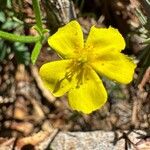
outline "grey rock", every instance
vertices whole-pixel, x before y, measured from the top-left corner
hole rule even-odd
[[[118,139],[123,135],[122,132],[118,131],[113,132],[113,131],[108,132],[104,131],[95,131],[91,132],[59,132],[58,134],[54,140],[51,144],[50,149],[55,150],[125,150],[125,139],[123,139],[123,138],[117,141],[115,145],[114,142],[115,140],[118,136]],[[138,132],[139,133],[143,135],[145,135],[147,134],[143,131],[137,130],[139,131],[133,132],[133,130],[130,134],[126,134],[131,141],[135,144],[140,141]],[[133,150],[133,144],[132,147],[127,150]],[[128,133],[128,131],[124,131],[124,133]],[[117,134],[117,137],[116,136]]]

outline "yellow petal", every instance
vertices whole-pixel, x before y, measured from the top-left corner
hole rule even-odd
[[[71,60],[59,60],[61,61],[56,61],[44,64],[40,69],[40,72],[39,73],[44,84],[54,95],[54,96],[58,97],[63,95],[71,88],[72,84],[72,82],[66,78],[66,75],[67,69],[69,66],[71,62]]]
[[[107,94],[102,82],[98,76],[95,72],[95,71],[89,68],[89,70],[87,72],[83,82],[80,86],[70,90],[68,94],[69,102],[69,104],[73,110],[81,111],[82,112],[86,114],[88,114],[102,107],[105,103],[107,99]]]
[[[125,55],[121,53],[108,53],[102,56],[101,56],[94,61],[96,62],[91,63],[92,67],[101,75],[104,75],[109,78],[118,82],[126,84],[130,83],[132,81],[136,64],[134,64],[132,59]]]
[[[73,58],[76,52],[78,52],[78,50],[82,49],[84,45],[83,36],[82,30],[78,22],[76,21],[71,21],[71,22],[64,26],[58,29],[58,30],[55,34],[50,37],[49,36],[48,42],[51,47],[61,56],[64,58]]]
[[[86,42],[85,45],[85,46],[87,49],[91,49],[93,53],[93,54],[97,55],[101,55],[103,53],[110,51],[117,51],[119,52],[125,48],[125,43],[124,39],[117,29],[110,27],[108,29],[106,28],[96,28],[94,25],[93,28],[92,26]]]

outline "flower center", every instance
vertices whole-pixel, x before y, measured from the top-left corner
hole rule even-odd
[[[78,62],[81,64],[83,64],[87,62],[88,61],[87,56],[81,56],[77,59],[77,63]]]
[[[85,56],[81,56],[83,57],[79,57],[72,61],[72,62],[69,66],[66,73],[65,78],[69,81],[73,81],[73,79],[76,83],[75,82],[75,87],[80,87],[80,85],[82,85],[84,83],[86,71],[87,65],[86,61],[87,63],[87,57]]]

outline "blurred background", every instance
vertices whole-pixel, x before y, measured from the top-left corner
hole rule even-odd
[[[0,34],[0,138],[0,145],[8,143],[8,138],[21,139],[15,143],[16,145],[21,147],[25,146],[28,140],[34,139],[33,146],[48,137],[48,132],[58,129],[65,131],[87,131],[104,130],[108,131],[117,129],[126,130],[139,129],[146,130],[150,129],[150,0],[54,0],[41,0],[40,4],[43,26],[51,31],[45,34],[46,38],[43,43],[40,54],[34,66],[31,62],[31,54],[34,47],[34,43],[26,43],[16,42],[2,38]],[[47,37],[55,33],[59,27],[64,25],[73,19],[77,19],[82,26],[85,37],[87,36],[90,28],[93,24],[99,27],[107,27],[112,26],[119,29],[126,41],[126,49],[122,52],[134,58],[138,66],[135,73],[133,82],[128,85],[122,85],[111,81],[106,78],[102,78],[109,95],[108,101],[103,108],[89,115],[85,115],[78,112],[72,111],[68,105],[66,96],[59,98],[53,97],[51,93],[45,89],[38,74],[38,69],[43,63],[59,59],[58,55],[47,45]],[[33,9],[32,0],[0,0],[0,31],[4,31],[15,34],[24,35],[38,35],[37,31],[32,27],[35,25],[35,15]],[[28,145],[31,150],[33,145]],[[34,134],[38,135],[32,138],[33,133]],[[37,136],[41,134],[40,138]],[[9,141],[10,143],[15,141]]]

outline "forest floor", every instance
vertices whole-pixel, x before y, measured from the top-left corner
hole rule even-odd
[[[0,145],[6,145],[12,142],[19,147],[26,145],[30,140],[32,145],[35,145],[48,138],[51,133],[57,133],[57,130],[64,131],[89,131],[102,130],[106,131],[123,130],[129,130],[140,129],[149,132],[150,126],[150,84],[149,79],[150,69],[147,70],[142,79],[139,86],[135,86],[134,82],[129,85],[123,85],[112,82],[105,78],[102,78],[109,95],[107,103],[100,110],[96,111],[89,115],[85,115],[78,112],[72,111],[68,104],[67,97],[56,98],[48,91],[44,87],[38,73],[39,67],[45,62],[46,62],[58,59],[58,56],[51,50],[47,52],[47,43],[42,49],[41,53],[35,65],[24,66],[26,65],[16,63],[15,57],[12,52],[7,58],[0,63],[0,123],[0,137]],[[82,25],[86,34],[92,24],[96,24],[96,20],[92,18],[79,17],[78,20]],[[138,24],[136,18],[132,13],[132,8],[126,21],[131,19],[133,24]],[[136,55],[138,50],[136,49],[138,41],[137,41],[132,45],[133,49],[131,53],[133,57]],[[118,26],[124,35],[126,33],[123,22],[123,21]],[[121,8],[122,15],[127,15],[125,8]],[[138,75],[138,67],[133,79],[136,80]],[[8,138],[15,138],[17,141],[9,141]]]

